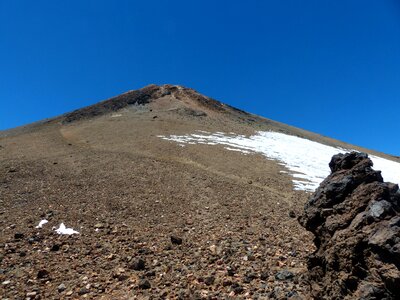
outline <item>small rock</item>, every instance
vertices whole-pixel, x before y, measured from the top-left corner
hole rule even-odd
[[[60,284],[57,288],[58,292],[60,292],[60,293],[66,290],[66,288],[65,284],[61,283],[63,284]]]
[[[286,296],[288,298],[290,298],[298,295],[299,294],[295,291],[291,291],[287,293]]]
[[[292,210],[290,211],[289,212],[289,217],[292,218],[296,218],[296,213]]]
[[[33,291],[34,292],[29,292],[25,295],[28,297],[35,297],[37,294],[37,292]]]
[[[28,243],[30,244],[34,244],[34,243],[39,241],[40,239],[38,237],[34,236],[29,238],[28,239]]]
[[[146,272],[145,275],[147,277],[152,277],[156,276],[156,272],[154,271],[148,271],[150,272]]]
[[[215,280],[215,277],[213,276],[208,276],[210,277],[206,277],[204,281],[205,284],[208,285],[208,286],[213,284]]]
[[[232,290],[236,295],[240,294],[244,291],[243,287],[236,283],[232,284]]]
[[[264,272],[260,274],[260,279],[264,281],[268,279],[269,275],[268,277],[268,273]]]
[[[51,247],[50,251],[55,252],[60,250],[60,246],[61,245],[55,244]]]
[[[48,271],[44,269],[40,270],[39,270],[37,274],[37,278],[39,279],[43,279],[49,277],[49,275],[50,275]]]
[[[250,274],[246,274],[243,281],[245,283],[249,283],[253,280],[257,278],[257,275],[253,273],[248,273]]]
[[[132,266],[131,264],[131,269],[138,271],[140,271],[145,269],[145,261],[142,259],[140,258],[133,262]]]
[[[232,267],[228,267],[227,270],[228,277],[229,276],[234,276],[236,274],[236,270]]]
[[[24,234],[20,233],[15,233],[14,236],[15,239],[22,239],[24,236]]]
[[[150,282],[146,279],[142,280],[141,279],[138,285],[139,288],[142,289],[150,289],[151,287],[151,286]]]
[[[93,226],[97,229],[101,229],[104,228],[104,224],[100,223],[98,223]]]
[[[181,245],[183,241],[182,238],[176,236],[172,236],[170,237],[171,241],[172,244]]]
[[[9,280],[5,280],[7,281],[2,282],[2,285],[7,285],[11,283],[11,281]]]
[[[209,248],[209,249],[213,255],[217,254],[217,246],[215,245],[211,245]]]
[[[222,283],[222,287],[223,285],[224,287],[232,285],[232,281],[228,280],[224,280]]]
[[[67,292],[66,291],[66,296],[71,296],[73,293],[73,291],[71,290]]]
[[[9,173],[13,173],[17,172],[17,169],[14,167],[10,167],[8,170]]]
[[[291,272],[287,270],[283,270],[278,272],[277,272],[275,276],[276,279],[279,280],[289,280],[293,278],[294,276],[295,275]]]
[[[89,293],[90,292],[88,288],[87,290],[86,286],[85,288],[81,288],[78,293],[80,295],[84,295]]]

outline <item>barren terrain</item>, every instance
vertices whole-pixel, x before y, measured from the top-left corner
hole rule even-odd
[[[173,86],[150,86],[140,92],[131,92],[83,110],[47,121],[2,133],[0,140],[0,299],[301,299],[309,297],[305,275],[305,257],[314,250],[310,235],[298,223],[296,216],[301,213],[309,193],[293,190],[292,180],[281,165],[260,155],[245,155],[227,150],[220,146],[192,145],[181,147],[175,143],[160,139],[159,135],[184,134],[202,130],[210,132],[218,131],[249,135],[258,130],[273,130],[312,139],[328,145],[342,146],[346,144],[243,112],[202,96],[191,90]],[[72,235],[59,235],[54,230],[62,223],[80,233]],[[35,228],[42,219],[50,221],[41,228]]]

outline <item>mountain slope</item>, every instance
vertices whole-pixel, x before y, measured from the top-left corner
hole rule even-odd
[[[281,162],[265,158],[264,154],[255,151],[248,155],[227,149],[223,144],[176,143],[162,138],[220,132],[237,136],[253,137],[259,131],[272,131],[336,147],[366,150],[238,110],[184,87],[168,85],[160,86],[152,85],[43,122],[5,132],[0,135],[0,178],[1,212],[0,259],[2,264],[0,295],[10,298],[26,297],[28,293],[35,293],[45,299],[57,297],[85,297],[97,299],[132,299],[149,296],[187,299],[191,297],[238,298],[307,296],[307,287],[302,277],[305,271],[305,257],[313,248],[309,235],[299,225],[294,217],[301,211],[309,193],[293,189],[292,176]],[[56,234],[55,230],[62,223],[80,233],[69,236]],[[41,228],[35,228],[42,219],[50,221]],[[383,154],[367,152],[390,159]]]

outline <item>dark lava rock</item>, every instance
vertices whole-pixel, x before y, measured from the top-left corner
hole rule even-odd
[[[296,218],[296,216],[295,212],[291,210],[290,212],[289,210],[289,217],[292,218]]]
[[[89,293],[91,291],[86,288],[81,288],[78,292],[79,295],[84,295]]]
[[[206,277],[204,281],[205,284],[208,285],[212,285],[214,283],[215,279],[215,277],[213,276],[208,276],[210,277]]]
[[[400,194],[398,185],[384,182],[380,172],[372,169],[373,164],[366,153],[351,153],[334,155],[329,165],[332,172],[322,183],[306,204],[304,213],[299,219],[300,223],[315,236],[314,242],[317,250],[308,259],[308,268],[313,294],[316,299],[400,299]]]
[[[56,244],[55,244],[51,247],[50,251],[51,251],[55,252],[60,250],[60,245]]]
[[[139,288],[142,289],[150,289],[151,287],[151,285],[149,281],[145,279],[144,279],[140,281],[138,285]]]
[[[275,278],[278,280],[289,280],[293,278],[294,276],[294,275],[291,271],[285,270],[281,270],[283,271],[280,271],[275,274]]]
[[[234,267],[229,267],[228,266],[227,271],[228,276],[234,276],[236,273],[236,271]]]
[[[243,293],[244,289],[244,288],[237,283],[233,283],[231,287],[233,292],[237,295]]]
[[[145,273],[145,277],[155,277],[156,276],[156,272],[154,271],[149,271]]]
[[[20,233],[15,233],[14,236],[15,239],[22,239],[24,236],[24,234]]]
[[[264,272],[260,274],[260,279],[264,281],[268,279],[269,275],[268,277],[268,273]]]
[[[172,236],[170,237],[171,241],[172,244],[181,245],[183,241],[182,238],[180,238],[176,236]]]
[[[41,270],[39,270],[37,274],[37,278],[39,279],[43,279],[48,278],[50,274],[49,273],[47,270],[43,269]]]
[[[33,244],[37,242],[40,242],[41,240],[42,239],[38,236],[33,236],[29,238],[28,237],[28,242],[29,244]]]
[[[145,268],[145,262],[144,260],[140,258],[133,262],[132,266],[131,264],[131,269],[138,271],[144,270]]]
[[[257,279],[258,276],[254,273],[249,273],[247,274],[246,274],[243,280],[244,283],[249,283],[255,279]]]

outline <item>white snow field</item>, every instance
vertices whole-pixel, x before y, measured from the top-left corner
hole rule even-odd
[[[294,190],[302,190],[310,192],[314,191],[325,178],[331,173],[328,165],[332,156],[339,153],[343,153],[356,150],[348,149],[336,148],[302,138],[272,131],[266,132],[260,131],[251,136],[237,135],[233,133],[223,133],[221,132],[211,133],[203,131],[199,131],[193,134],[182,135],[158,136],[163,139],[176,142],[181,146],[190,144],[224,145],[224,148],[231,151],[239,151],[244,154],[259,153],[263,155],[268,159],[276,160],[288,169],[293,178]],[[400,164],[390,160],[378,157],[373,155],[369,155],[374,164],[374,169],[382,171],[382,175],[385,181],[396,183],[400,183]]]

